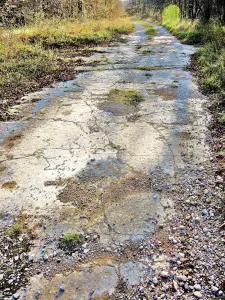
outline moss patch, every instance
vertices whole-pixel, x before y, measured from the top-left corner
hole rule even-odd
[[[115,89],[111,89],[109,95],[110,99],[113,100],[120,101],[127,105],[132,105],[136,106],[137,105],[142,101],[144,101],[144,97],[138,92],[134,90],[123,90],[116,88]]]
[[[134,69],[146,71],[151,71],[152,69],[152,67],[146,66],[135,66]]]

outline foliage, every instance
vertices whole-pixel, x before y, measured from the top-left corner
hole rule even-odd
[[[73,250],[81,246],[82,242],[84,241],[83,237],[79,234],[75,233],[65,233],[60,239],[58,244],[59,248],[69,253],[73,252]]]
[[[7,234],[11,237],[18,237],[21,233],[22,235],[22,233],[24,229],[24,224],[23,220],[20,220],[16,222],[15,223],[7,232]]]
[[[145,71],[151,71],[152,69],[152,67],[146,66],[135,66],[134,69]]]
[[[178,23],[180,20],[180,10],[178,6],[174,5],[170,5],[166,7],[165,7],[162,13],[162,23],[163,25],[167,25],[171,26]]]
[[[218,91],[225,91],[225,27],[219,26],[214,23],[204,24],[198,21],[182,20],[182,21],[173,25],[168,26],[169,30],[183,40],[184,42],[194,44],[200,44],[203,46],[197,51],[198,55],[197,60],[199,68],[198,72],[203,82],[204,87],[211,90]]]
[[[23,25],[33,21],[34,20],[40,20],[52,18],[62,18],[66,19],[69,18],[76,19],[80,18],[91,19],[114,18],[116,14],[117,18],[122,16],[123,14],[120,8],[118,0],[51,0],[46,1],[42,0],[14,0],[6,1],[1,10],[1,22],[7,26]]]
[[[83,47],[92,44],[98,44],[106,41],[110,41],[120,33],[130,33],[133,29],[133,25],[127,17],[113,20],[95,20],[78,22],[77,20],[55,19],[40,21],[17,28],[11,29],[0,29],[0,97],[3,98],[6,90],[16,88],[28,86],[38,78],[54,73],[60,69],[62,58],[58,56],[55,47],[63,47],[71,45]]]
[[[122,102],[127,105],[133,105],[135,106],[142,101],[144,101],[144,99],[142,95],[138,92],[133,90],[123,90],[116,88],[115,89],[111,89],[109,95],[110,99],[118,101],[118,100]]]
[[[127,8],[128,12],[134,14],[145,17],[147,13],[149,17],[154,20],[160,21],[160,15],[163,11],[166,6],[171,5],[175,5],[179,7],[182,19],[190,19],[194,20],[198,19],[206,23],[213,21],[221,24],[225,24],[225,0],[184,0],[186,1],[177,0],[129,0],[129,4]]]

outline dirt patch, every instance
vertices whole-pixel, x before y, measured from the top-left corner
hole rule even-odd
[[[0,188],[5,189],[10,189],[8,190],[16,188],[17,184],[17,182],[13,181],[9,181],[11,182],[7,182],[1,185],[3,186]]]
[[[104,293],[100,296],[96,295],[98,296],[94,296],[89,299],[96,300],[108,300],[112,299],[106,291],[105,293]]]
[[[23,136],[22,133],[17,133],[12,135],[8,137],[7,137],[4,143],[5,147],[9,149],[13,148],[16,142],[20,140]]]
[[[131,195],[150,190],[151,184],[150,178],[145,174],[134,172],[127,174],[126,173],[122,174],[119,166],[115,166],[101,162],[95,162],[95,163],[83,170],[77,178],[71,178],[66,180],[50,181],[45,183],[46,186],[51,185],[62,186],[63,190],[58,194],[57,198],[63,203],[72,203],[78,210],[85,210],[88,214],[94,211],[102,209],[102,205],[106,203],[110,203],[121,200],[129,195]]]

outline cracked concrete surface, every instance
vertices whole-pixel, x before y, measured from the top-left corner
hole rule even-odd
[[[60,233],[72,230],[78,232],[82,230],[91,229],[99,234],[102,245],[140,240],[144,238],[156,229],[156,223],[165,222],[173,212],[173,194],[166,191],[156,194],[150,183],[148,188],[133,189],[126,185],[130,178],[140,178],[145,177],[150,180],[156,170],[168,175],[170,181],[176,183],[176,174],[182,169],[188,166],[196,168],[210,158],[206,142],[208,116],[204,106],[206,100],[200,92],[190,72],[183,68],[188,64],[191,54],[195,52],[195,47],[182,44],[162,27],[158,26],[158,34],[149,42],[141,25],[137,25],[136,33],[129,35],[127,44],[115,43],[114,47],[104,48],[108,61],[108,65],[103,64],[96,67],[81,67],[85,72],[65,86],[61,84],[53,89],[46,89],[28,96],[28,98],[43,98],[32,109],[32,115],[27,112],[17,127],[22,126],[20,138],[6,141],[1,150],[1,163],[5,168],[0,174],[1,184],[13,181],[17,184],[15,189],[0,189],[0,207],[2,211],[14,214],[21,212],[30,215],[59,217],[66,216],[62,222],[56,226],[64,228]],[[43,299],[54,299],[55,287],[62,281],[81,283],[99,291],[99,295],[105,292],[113,293],[119,279],[116,270],[118,263],[110,267],[108,263],[94,268],[93,273],[88,271],[88,266],[84,265],[84,272],[76,271],[68,276],[60,275],[54,279],[50,285],[46,280],[40,280]],[[125,189],[127,194],[121,193],[114,198],[115,189],[111,196],[105,197],[89,195],[90,201],[81,208],[73,202],[73,198],[70,194],[66,203],[60,200],[59,194],[63,192],[71,179],[88,187],[88,182],[92,182],[97,177],[96,191],[105,191],[113,184],[118,185],[118,189]],[[135,109],[120,103],[113,103],[107,98],[111,88],[130,89],[138,91],[146,98]],[[89,290],[82,287],[75,296],[72,288],[59,299],[87,299]],[[31,280],[31,286],[26,299],[30,298],[40,277]],[[152,71],[134,69],[138,66],[151,66]],[[61,180],[63,184],[46,184],[46,182],[56,182]],[[151,53],[143,54],[143,50],[150,49]],[[120,184],[124,178],[125,187]],[[172,87],[175,82],[178,87]],[[100,282],[106,280],[107,284]]]

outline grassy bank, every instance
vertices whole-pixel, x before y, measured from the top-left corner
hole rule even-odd
[[[189,20],[183,20],[173,25],[167,24],[166,25],[170,32],[171,32],[186,43],[191,44],[198,45],[201,47],[197,52],[196,63],[197,61],[198,71],[203,87],[209,90],[221,93],[225,95],[225,28],[221,26],[214,24],[203,24],[197,21],[194,22]]]
[[[8,30],[4,29],[0,30],[0,99],[16,96],[22,92],[36,86],[38,82],[42,81],[48,83],[55,79],[60,79],[60,74],[68,71],[69,67],[74,61],[74,59],[62,56],[59,49],[72,49],[73,53],[77,49],[104,43],[109,42],[116,38],[121,34],[125,34],[130,33],[133,29],[133,25],[128,18],[121,18],[113,20],[102,20],[81,22],[69,20],[53,19],[55,20],[46,20],[18,28]]]

